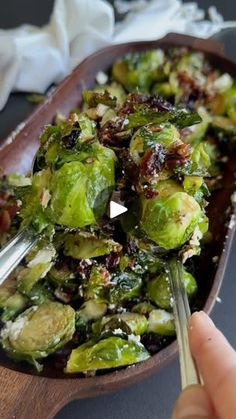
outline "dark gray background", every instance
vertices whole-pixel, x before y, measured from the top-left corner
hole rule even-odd
[[[165,367],[162,371],[139,384],[111,395],[95,398],[76,401],[72,402],[66,406],[57,414],[56,419],[104,419],[142,419],[167,419],[171,417],[171,413],[174,402],[180,390],[179,368],[177,360]],[[223,285],[220,293],[221,303],[217,303],[212,314],[212,318],[221,329],[235,348],[236,346],[236,329],[235,325],[236,319],[236,277],[235,273],[236,267],[236,239],[232,249]],[[1,1],[0,28],[11,28],[24,23],[29,23],[41,25],[47,22],[52,8],[53,0],[42,0],[38,1],[28,0],[9,0]],[[24,94],[13,94],[6,107],[0,114],[0,139],[4,138],[14,127],[28,115],[34,106],[27,102]],[[225,19],[236,20],[236,5],[235,0],[198,0],[198,4],[204,9],[213,4],[217,6],[219,11],[224,15]],[[227,53],[236,58],[236,32],[226,31],[217,37],[224,41]],[[206,265],[206,275],[208,269]]]

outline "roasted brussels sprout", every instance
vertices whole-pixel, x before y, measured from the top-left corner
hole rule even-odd
[[[137,130],[133,136],[130,143],[130,154],[134,162],[139,165],[144,154],[149,148],[153,148],[158,143],[160,143],[167,147],[171,145],[175,141],[179,139],[179,133],[175,126],[168,122],[158,125],[148,125]]]
[[[142,314],[133,312],[126,312],[118,314],[105,316],[102,320],[101,325],[103,326],[107,324],[111,319],[113,320],[117,319],[122,321],[126,323],[129,327],[132,333],[136,334],[137,335],[141,335],[146,332],[147,328],[147,321],[146,317]]]
[[[110,294],[110,302],[113,304],[121,304],[121,302],[125,300],[134,298],[139,296],[141,292],[142,283],[142,279],[140,275],[133,273],[132,271],[128,272],[124,272],[113,275],[111,283]]]
[[[125,58],[120,60],[116,61],[112,68],[112,72],[113,78],[122,84],[126,89],[130,91],[134,91],[138,86],[141,92],[148,92],[150,88],[153,83],[158,77],[158,71],[159,67],[163,64],[164,58],[163,51],[159,49],[156,50],[152,50],[138,54],[134,53],[130,54],[127,54]]]
[[[20,293],[19,292],[15,292],[15,294],[11,295],[4,303],[4,308],[3,312],[1,316],[2,321],[7,321],[12,319],[26,308],[28,301],[28,299]]]
[[[128,341],[119,337],[113,336],[95,343],[91,341],[84,344],[73,350],[69,358],[65,371],[67,373],[71,373],[93,371],[104,369],[114,368],[122,366],[129,365],[143,361],[149,358],[149,354],[145,348],[141,343],[137,343],[132,340]]]
[[[68,255],[76,259],[88,259],[98,257],[106,254],[110,254],[112,252],[119,252],[122,248],[120,244],[115,242],[112,240],[99,238],[93,235],[79,232],[74,235],[68,234],[65,240],[64,251],[65,255]]]
[[[34,258],[28,262],[27,267],[20,270],[17,276],[17,286],[20,291],[24,294],[29,295],[31,291],[34,286],[40,279],[45,277],[52,265],[55,254],[55,249],[51,246],[47,246],[49,247],[38,251]]]
[[[201,208],[194,198],[186,193],[182,192],[177,192],[165,198],[160,198],[148,199],[142,198],[142,209],[141,228],[146,232],[147,236],[160,246],[166,249],[172,249],[177,248],[183,244],[189,239],[201,216]]]
[[[169,282],[168,274],[164,272],[154,279],[148,282],[147,287],[147,292],[149,297],[155,304],[161,308],[168,310],[172,308],[171,299],[170,283]],[[183,276],[182,280],[187,292],[188,298],[190,299],[196,294],[197,290],[197,283],[194,277],[188,272],[184,270]]]
[[[37,306],[33,306],[18,316],[14,322],[8,322],[1,332],[1,342],[3,347],[9,354],[11,356],[17,359],[25,360],[37,366],[37,360],[46,357],[61,347],[71,339],[75,329],[75,313],[72,307],[55,302],[51,302]]]
[[[163,309],[157,309],[152,311],[149,315],[148,322],[148,332],[152,332],[165,336],[171,336],[175,335],[175,327],[174,318],[173,314]]]
[[[93,266],[89,277],[84,285],[84,297],[86,301],[92,299],[97,299],[101,301],[105,302],[108,300],[109,290],[109,277],[110,279],[109,272],[104,267],[100,266]]]

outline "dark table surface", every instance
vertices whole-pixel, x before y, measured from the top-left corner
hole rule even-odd
[[[57,414],[56,419],[104,419],[116,419],[120,418],[127,419],[167,419],[171,417],[171,413],[174,402],[180,390],[179,367],[177,360],[167,366],[157,374],[134,386],[110,395],[101,397],[76,401],[72,402],[66,406]],[[236,314],[236,239],[232,248],[226,273],[220,295],[221,302],[217,303],[212,313],[212,317],[216,324],[223,332],[235,348],[236,346],[236,330],[235,326]],[[11,28],[24,23],[29,23],[41,25],[47,22],[53,5],[53,0],[43,0],[36,2],[29,0],[9,0],[1,3],[0,22],[0,28]],[[4,138],[7,134],[33,110],[33,105],[26,101],[24,94],[14,94],[10,98],[5,108],[0,114],[0,139]],[[235,0],[197,0],[202,9],[214,4],[226,19],[236,20],[236,5]],[[236,59],[236,32],[225,31],[216,36],[225,43],[226,52]]]

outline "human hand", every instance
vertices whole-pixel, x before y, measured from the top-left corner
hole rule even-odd
[[[180,395],[175,405],[172,418],[175,419],[198,419],[202,418],[213,419],[236,419],[236,353],[224,336],[215,326],[210,318],[203,312],[203,311],[194,313],[191,317],[189,327],[189,336],[190,348],[198,369],[203,379],[204,385],[193,385],[186,388]]]

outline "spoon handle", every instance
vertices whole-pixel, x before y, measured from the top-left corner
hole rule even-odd
[[[36,242],[39,238],[39,236],[34,234],[30,231],[28,227],[25,227],[4,246],[0,252],[0,286],[13,270],[19,264],[22,259],[28,252]]]
[[[194,384],[201,384],[200,378],[190,351],[188,336],[188,322],[191,315],[188,299],[185,288],[182,283],[183,271],[183,267],[180,261],[176,259],[172,259],[168,264],[168,272],[170,281],[171,289],[173,300],[173,310],[174,314],[177,338],[179,349],[180,368],[181,376],[182,389],[189,385]]]

